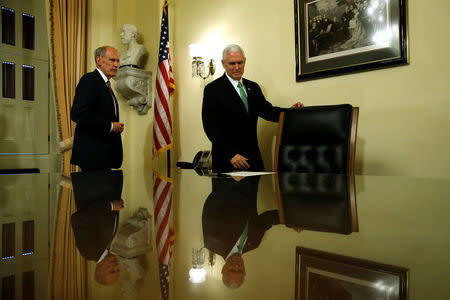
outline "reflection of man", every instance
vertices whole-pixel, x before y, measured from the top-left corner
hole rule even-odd
[[[77,86],[75,95],[71,111],[71,118],[76,124],[73,148],[72,151],[71,163],[80,166],[83,171],[117,168],[120,168],[123,159],[121,136],[120,135],[124,128],[124,124],[119,121],[119,113],[117,101],[110,86],[110,79],[115,76],[118,68],[119,59],[117,51],[113,48],[108,46],[104,46],[95,50],[96,70],[86,74],[81,78]]]
[[[267,211],[258,216],[257,209],[257,197],[259,177],[247,177],[238,182],[233,179],[216,178],[212,179],[212,191],[205,202],[202,215],[202,220],[204,240],[204,244],[207,249],[222,256],[226,262],[222,269],[222,278],[225,285],[231,288],[237,288],[243,283],[246,273],[242,254],[253,249],[257,248],[260,244],[265,232],[273,225],[278,223],[278,211]]]
[[[227,171],[235,169],[242,169],[256,171],[265,170],[258,145],[257,134],[257,124],[258,116],[273,122],[278,121],[281,108],[272,106],[265,98],[258,84],[242,78],[244,71],[246,60],[243,50],[237,45],[229,45],[223,51],[222,62],[225,72],[223,76],[207,85],[204,90],[204,94],[202,112],[203,126],[206,134],[212,143],[212,168],[219,171]],[[296,103],[293,107],[302,107],[302,103]]]
[[[75,200],[77,211],[71,217],[71,222],[77,247],[81,255],[87,259],[92,260],[96,262],[95,278],[99,283],[108,285],[116,282],[119,276],[119,271],[117,257],[109,252],[109,248],[117,229],[119,218],[119,212],[123,207],[123,201],[121,197],[123,178],[122,171],[98,171],[96,172],[80,172],[71,174]]]
[[[125,66],[138,67],[138,64],[141,58],[146,52],[146,48],[142,45],[137,42],[138,34],[138,30],[134,25],[130,24],[126,24],[122,26],[121,38],[122,44],[129,46],[126,52],[120,56],[120,67]]]

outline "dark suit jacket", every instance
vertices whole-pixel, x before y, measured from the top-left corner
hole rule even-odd
[[[264,167],[258,144],[257,133],[257,121],[259,116],[267,120],[277,122],[279,119],[279,114],[283,109],[271,105],[264,97],[258,84],[254,82],[244,79],[242,79],[248,95],[248,101],[249,111],[248,114],[240,97],[225,74],[224,75],[207,85],[204,90],[202,113],[203,125],[205,132],[212,144],[212,159],[213,169],[219,171],[229,171],[233,169],[230,160],[234,155],[239,154],[247,158],[252,171],[259,171],[264,170]]]
[[[81,255],[87,259],[97,261],[105,250],[110,244],[113,238],[117,228],[119,215],[118,211],[112,211],[111,202],[121,198],[123,178],[122,170],[111,171],[79,172],[71,174],[75,200],[77,211],[71,217],[71,223],[77,247]]]
[[[115,116],[114,103],[112,97],[103,79],[98,71],[94,70],[93,72],[85,74],[78,83],[71,111],[71,118],[76,124],[73,147],[72,152],[71,163],[79,166],[83,169],[103,169],[120,168],[123,158],[121,137],[119,133],[111,132],[111,122],[119,122],[119,111]]]
[[[266,230],[279,223],[278,211],[267,211],[258,216],[257,209],[257,197],[259,176],[243,178],[239,183],[230,178],[212,178],[212,191],[205,202],[202,215],[202,221],[204,241],[205,247],[215,253],[219,254],[225,259],[239,238],[248,222],[248,232],[247,241],[242,252],[253,250],[259,246]]]

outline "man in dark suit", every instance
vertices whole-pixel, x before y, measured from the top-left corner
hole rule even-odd
[[[119,218],[119,212],[123,207],[123,202],[121,196],[123,181],[123,174],[119,169],[114,171],[103,171],[79,172],[71,174],[75,201],[77,210],[71,217],[71,223],[77,247],[81,255],[87,259],[95,261],[96,265],[95,277],[98,282],[102,284],[111,284],[117,281],[119,274],[119,270],[116,256],[109,252],[109,248],[117,229]]]
[[[99,47],[95,52],[96,70],[86,74],[81,78],[77,86],[73,103],[71,110],[71,118],[76,124],[74,140],[72,152],[71,163],[80,166],[83,171],[94,170],[107,170],[113,168],[120,168],[123,157],[121,135],[125,125],[119,121],[119,113],[118,104],[110,85],[110,79],[116,75],[119,63],[119,58],[117,50],[108,46]]]
[[[244,72],[246,59],[242,48],[237,45],[229,45],[223,51],[222,64],[225,71],[224,75],[207,85],[204,90],[202,113],[203,126],[206,134],[212,143],[212,166],[214,170],[223,172],[236,169],[254,171],[263,171],[264,167],[258,144],[257,133],[257,121],[259,116],[270,121],[277,122],[282,108],[272,106],[265,98],[258,84],[249,80],[241,78]],[[292,107],[303,107],[302,103],[298,102]]]
[[[202,222],[204,242],[204,246],[211,251],[220,255],[225,259],[225,264],[222,269],[222,278],[225,285],[231,288],[237,288],[243,283],[245,276],[245,268],[242,254],[257,248],[260,244],[265,233],[272,225],[279,224],[278,210],[267,211],[259,215],[257,211],[257,196],[259,180],[259,176],[253,176],[240,179],[235,177],[231,178],[212,178],[212,191],[205,202],[202,215]]]

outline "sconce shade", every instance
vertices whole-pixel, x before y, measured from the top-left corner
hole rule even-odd
[[[197,57],[204,57],[204,47],[200,44],[190,44],[189,47],[189,54],[192,58]]]

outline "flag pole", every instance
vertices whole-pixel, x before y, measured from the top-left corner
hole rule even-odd
[[[170,178],[171,176],[171,169],[170,154],[170,150],[171,149],[167,150],[167,177]]]
[[[168,4],[167,0],[164,0],[162,10],[161,26],[158,61],[157,73],[155,87],[154,113],[153,134],[153,159],[160,154],[167,151],[166,169],[167,168],[166,174],[170,179],[171,171],[171,167],[170,148],[173,144],[172,121],[170,110],[170,96],[175,92],[175,86],[171,63],[169,47],[169,33],[168,10]]]

